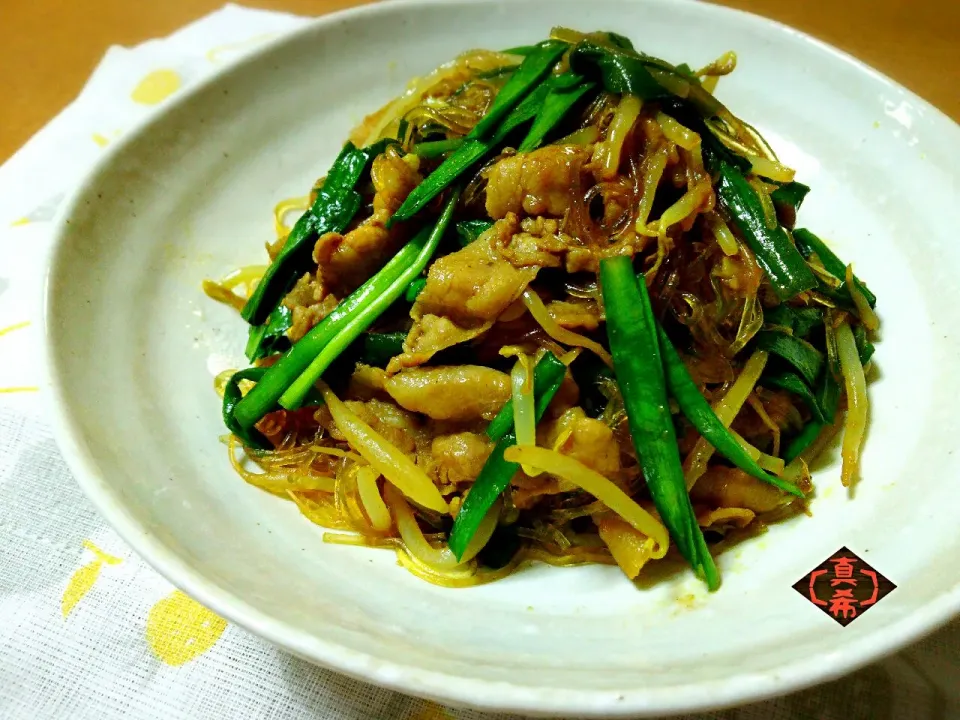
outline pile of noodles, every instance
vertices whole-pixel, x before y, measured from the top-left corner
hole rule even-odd
[[[809,464],[830,440],[835,428],[824,431],[814,444],[787,467],[779,457],[781,428],[768,415],[764,390],[757,386],[767,355],[758,350],[744,360],[736,358],[764,324],[760,297],[762,273],[751,251],[737,238],[717,211],[710,174],[705,170],[698,136],[670,117],[628,95],[621,98],[602,93],[583,114],[579,127],[559,142],[593,147],[593,164],[601,169],[601,180],[581,194],[572,194],[560,231],[595,245],[603,245],[608,253],[628,252],[640,255],[657,311],[689,330],[697,350],[689,370],[725,425],[748,407],[769,431],[769,454],[740,438],[751,454],[764,468],[809,489]],[[455,587],[474,585],[502,578],[530,559],[561,566],[588,563],[616,564],[611,549],[588,520],[612,509],[585,492],[556,495],[530,525],[518,528],[519,549],[497,570],[483,566],[476,557],[498,527],[514,522],[518,514],[508,491],[489,514],[459,562],[444,542],[450,519],[411,503],[353,448],[325,433],[301,414],[279,411],[263,421],[280,441],[273,452],[244,448],[233,435],[224,438],[235,470],[246,482],[293,503],[306,518],[324,528],[326,542],[393,549],[404,568],[430,582]],[[478,50],[411,82],[408,91],[366,121],[351,137],[360,146],[402,131],[401,148],[406,152],[428,132],[445,131],[449,137],[463,137],[485,112],[519,57]],[[503,344],[531,357],[547,348],[568,362],[579,352],[593,353],[607,362],[608,352],[592,338],[559,326],[533,288],[501,320],[503,324],[527,312],[541,328],[533,335],[505,339]],[[712,128],[723,143],[751,161],[756,173],[783,183],[794,178],[754,129],[722,109]],[[723,532],[750,525],[751,529],[804,508],[792,497],[787,496],[760,519],[748,508],[718,508],[698,518],[702,526]],[[240,309],[265,267],[244,267],[220,282],[205,284],[208,295]],[[600,419],[614,429],[625,457],[633,454],[617,385],[611,381],[604,389],[608,401]],[[689,488],[705,473],[714,450],[702,438],[686,445],[684,467]],[[735,57],[730,53],[698,72],[705,90],[712,91],[719,77],[733,70]],[[487,168],[481,168],[466,186],[462,201],[466,208],[482,209]],[[307,207],[310,197],[281,202],[275,210],[278,239],[288,234],[290,215]],[[596,283],[571,277],[565,288],[570,297],[602,302]],[[774,186],[751,180],[773,223],[777,221],[771,197]],[[622,479],[628,490],[638,491],[642,484],[635,459]],[[782,411],[791,425],[803,426],[805,409],[791,403]],[[635,550],[640,566],[653,552],[649,546]],[[233,371],[225,371],[216,381],[220,392]],[[828,350],[837,352],[837,341],[828,337]],[[827,298],[812,298],[832,312]],[[452,83],[459,88],[454,94],[442,91]]]

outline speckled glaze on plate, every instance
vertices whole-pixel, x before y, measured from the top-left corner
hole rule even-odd
[[[960,505],[955,399],[960,393],[960,312],[949,296],[960,268],[955,170],[960,166],[960,129],[935,109],[860,63],[782,25],[705,3],[627,0],[468,1],[383,3],[320,19],[179,96],[111,149],[79,187],[60,217],[46,294],[49,379],[59,446],[87,494],[128,543],[171,581],[226,618],[309,660],[381,685],[453,704],[540,714],[638,716],[700,710],[756,700],[832,678],[899,648],[954,616],[960,607],[957,566],[960,542],[954,509]],[[321,543],[321,531],[298,516],[295,507],[244,484],[228,466],[212,376],[241,362],[245,328],[235,314],[203,297],[199,283],[242,264],[263,261],[262,243],[272,235],[271,206],[281,198],[299,195],[326,169],[352,124],[402,90],[407,80],[470,47],[510,47],[544,38],[553,24],[623,32],[649,53],[698,66],[733,48],[739,53],[740,69],[720,82],[719,95],[737,114],[755,124],[812,190],[800,220],[830,239],[878,294],[883,326],[861,482],[853,498],[841,488],[833,457],[818,466],[812,517],[797,518],[719,557],[724,587],[711,596],[685,571],[636,587],[612,567],[558,569],[536,566],[489,586],[454,591],[428,585],[397,567],[391,553]],[[792,584],[843,544],[861,555],[899,587],[868,614],[842,629],[792,589]]]

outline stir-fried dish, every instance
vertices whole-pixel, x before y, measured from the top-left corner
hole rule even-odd
[[[325,528],[326,541],[394,549],[403,566],[426,580],[455,587],[499,579],[530,559],[555,564],[608,563],[635,579],[647,563],[671,556],[684,559],[712,590],[721,582],[714,560],[725,536],[804,510],[812,487],[808,465],[842,429],[842,484],[855,483],[867,418],[865,375],[878,325],[873,294],[819,237],[795,224],[807,191],[753,126],[733,115],[713,94],[719,78],[736,66],[732,52],[697,71],[646,55],[617,33],[556,29],[540,44],[501,51],[472,51],[412,82],[405,93],[362,121],[307,198],[280,203],[269,266],[243,268],[219,283],[206,283],[207,294],[235,306],[250,326],[246,355],[253,366],[218,377],[232,465],[247,482],[294,502],[305,517]],[[284,217],[296,208],[306,212],[289,228]]]

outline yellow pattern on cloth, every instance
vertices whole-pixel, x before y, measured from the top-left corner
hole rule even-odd
[[[26,393],[39,391],[39,387],[35,386],[13,386],[11,387],[0,387],[0,394]],[[23,321],[0,329],[0,336],[28,327],[32,323],[29,321]]]
[[[96,132],[91,135],[92,141],[100,147],[105,147],[111,143],[113,139],[119,137],[122,131],[118,129],[115,130],[108,136],[104,134]]]
[[[131,99],[139,104],[152,105],[160,103],[179,89],[182,83],[180,75],[172,69],[160,69],[149,73],[141,80],[131,94]]]
[[[90,591],[98,578],[104,564],[115,565],[121,563],[122,559],[104,552],[88,540],[83,540],[83,546],[94,554],[95,558],[89,563],[79,568],[71,577],[61,599],[61,607],[63,618],[67,617],[81,599]]]
[[[23,321],[0,329],[0,336],[28,327],[32,323],[29,321]]]
[[[211,49],[206,53],[207,60],[215,63],[221,60],[221,55],[232,51],[241,50],[258,45],[267,40],[278,36],[277,32],[271,32],[258,35],[239,42],[229,43],[218,46]]]
[[[425,707],[415,711],[410,714],[407,720],[454,720],[454,717],[443,708],[435,703],[427,701]]]
[[[160,660],[169,665],[176,666],[182,665],[209,650],[218,640],[227,626],[227,621],[201,605],[181,591],[177,590],[169,596],[161,600],[152,607],[148,615],[146,630],[147,640],[153,652]]]

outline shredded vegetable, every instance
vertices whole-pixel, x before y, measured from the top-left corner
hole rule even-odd
[[[359,418],[325,386],[321,386],[321,392],[324,400],[340,431],[361,456],[376,470],[407,496],[424,507],[444,513],[449,511],[448,505],[430,478],[401,451]]]
[[[875,312],[867,300],[859,285],[854,280],[852,265],[847,265],[844,279],[863,326],[870,331],[876,331],[879,327],[879,320]]]
[[[517,445],[506,450],[504,456],[509,461],[534,466],[558,476],[588,492],[642,533],[655,540],[656,548],[653,553],[653,557],[663,557],[669,545],[666,527],[609,480],[578,461],[552,450],[530,446],[521,446]]]
[[[713,407],[716,417],[726,427],[728,428],[752,392],[767,362],[768,354],[761,350],[757,350],[750,356],[733,385]],[[700,438],[684,462],[686,484],[688,489],[692,488],[696,481],[705,471],[714,449],[704,438]]]
[[[511,376],[514,426],[518,445],[536,445],[535,429],[536,425],[532,373],[529,367],[529,358],[525,355],[521,355],[514,367]]]
[[[522,294],[522,301],[532,316],[550,337],[561,343],[585,348],[592,351],[606,364],[612,367],[612,359],[609,352],[599,343],[579,334],[561,327],[552,317],[537,293],[529,289]]]
[[[699,145],[701,141],[699,135],[695,132],[686,128],[673,118],[662,112],[658,112],[656,118],[665,137],[679,146],[687,150],[691,150]]]
[[[842,370],[847,399],[847,410],[842,448],[842,466],[841,479],[844,486],[851,486],[858,476],[860,452],[867,423],[866,381],[851,328],[848,323],[842,323],[836,330],[837,349]]]
[[[706,221],[722,251],[729,256],[735,256],[738,252],[738,244],[736,239],[724,220],[716,212],[712,211],[704,214]]]
[[[451,570],[472,560],[491,537],[499,514],[496,507],[491,508],[476,534],[459,560],[448,547],[434,547],[425,539],[411,508],[403,496],[392,487],[388,487],[386,491],[387,498],[395,518],[398,530],[407,550],[418,560],[432,569],[438,571]]]
[[[771,159],[754,155],[749,155],[745,158],[750,162],[752,171],[757,175],[777,182],[784,183],[792,182],[795,176],[795,171]]]
[[[632,95],[624,95],[621,99],[608,129],[608,138],[600,147],[599,163],[602,168],[602,177],[610,178],[616,175],[620,162],[624,142],[632,129],[640,113],[642,105],[642,99]]]
[[[381,496],[377,483],[377,475],[368,466],[358,468],[356,481],[359,495],[366,513],[373,528],[378,531],[384,532],[390,529],[391,523],[389,512]]]
[[[511,376],[514,430],[516,437],[517,444],[523,446],[531,446],[536,444],[536,421],[534,395],[533,373],[529,357],[521,353],[512,371]],[[535,476],[538,472],[529,467],[523,467],[524,471],[529,475]]]

